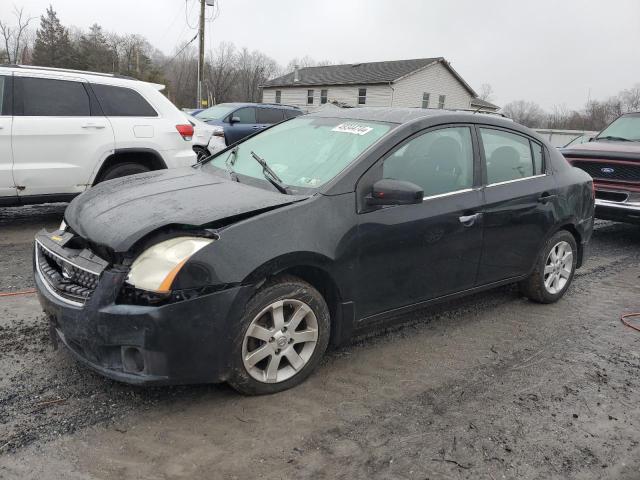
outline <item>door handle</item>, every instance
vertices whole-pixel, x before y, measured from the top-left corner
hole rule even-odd
[[[538,198],[538,202],[541,203],[546,203],[551,200],[555,198],[556,198],[557,195],[553,194],[550,194],[546,192],[543,192]]]
[[[460,223],[461,223],[466,227],[470,227],[474,225],[476,221],[482,217],[482,213],[476,213],[476,214],[460,216],[459,219]]]
[[[86,129],[104,129],[105,127],[104,125],[90,124],[84,124],[86,125],[82,125],[81,128]]]

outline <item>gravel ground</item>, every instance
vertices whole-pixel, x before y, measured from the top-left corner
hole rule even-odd
[[[640,403],[640,334],[620,324],[620,314],[640,310],[640,227],[598,221],[588,259],[565,298],[555,305],[541,306],[521,298],[511,286],[401,317],[400,324],[330,352],[318,371],[300,387],[271,397],[243,398],[224,386],[209,386],[139,389],[108,381],[75,364],[64,350],[53,351],[48,343],[46,325],[34,296],[0,298],[0,478],[76,478],[80,479],[163,478],[395,478],[402,479],[595,478],[640,479]],[[43,224],[53,228],[59,221],[64,206],[50,206],[0,210],[0,292],[31,288],[31,237]]]

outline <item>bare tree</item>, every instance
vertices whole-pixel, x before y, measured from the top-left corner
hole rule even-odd
[[[535,103],[522,100],[518,100],[509,103],[503,107],[502,113],[517,122],[529,127],[539,127],[544,123],[545,117],[545,113],[539,105]]]
[[[479,98],[488,102],[492,102],[494,92],[492,87],[490,84],[486,83],[481,85],[480,93],[479,94]]]
[[[326,59],[325,60],[317,61],[311,57],[306,55],[301,58],[294,58],[288,63],[283,72],[283,74],[289,73],[294,71],[295,67],[304,68],[308,67],[325,66],[332,65],[335,63]]]
[[[28,38],[28,27],[30,23],[35,17],[29,16],[24,14],[24,8],[18,9],[15,5],[13,14],[15,18],[16,25],[12,26],[5,22],[0,21],[0,34],[2,35],[4,44],[4,52],[4,59],[0,55],[0,60],[6,60],[10,64],[18,64],[25,55],[26,41]]]
[[[213,104],[225,102],[232,98],[233,94],[233,87],[238,75],[236,46],[232,43],[228,42],[224,42],[219,45],[215,51],[209,53],[209,60],[207,65],[206,78],[206,86],[208,90]]]
[[[619,95],[622,102],[624,111],[629,112],[640,111],[640,84],[636,84],[635,86],[629,89],[623,90]]]

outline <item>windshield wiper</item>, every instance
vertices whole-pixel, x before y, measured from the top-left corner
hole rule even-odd
[[[595,141],[596,140],[601,140],[601,139],[605,140],[622,141],[630,142],[628,141],[634,141],[632,140],[627,138],[615,136],[605,136],[601,137],[596,137]]]
[[[239,179],[234,169],[234,166],[237,159],[238,148],[236,145],[230,152],[225,161],[225,165],[226,169],[230,176],[233,181],[239,182]]]
[[[251,151],[250,154],[263,168],[262,172],[266,179],[279,191],[284,194],[288,194],[287,188],[284,186],[283,182],[273,170],[269,166],[266,161],[255,153],[256,152]]]

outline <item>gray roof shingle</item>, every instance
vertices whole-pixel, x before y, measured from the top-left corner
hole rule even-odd
[[[264,83],[264,87],[332,85],[355,84],[370,84],[389,83],[438,61],[444,61],[444,57],[429,58],[348,64],[299,68],[299,81],[294,82],[294,71]]]
[[[471,104],[472,106],[483,107],[487,107],[487,108],[499,110],[501,108],[500,107],[492,103],[477,97],[471,99]]]

